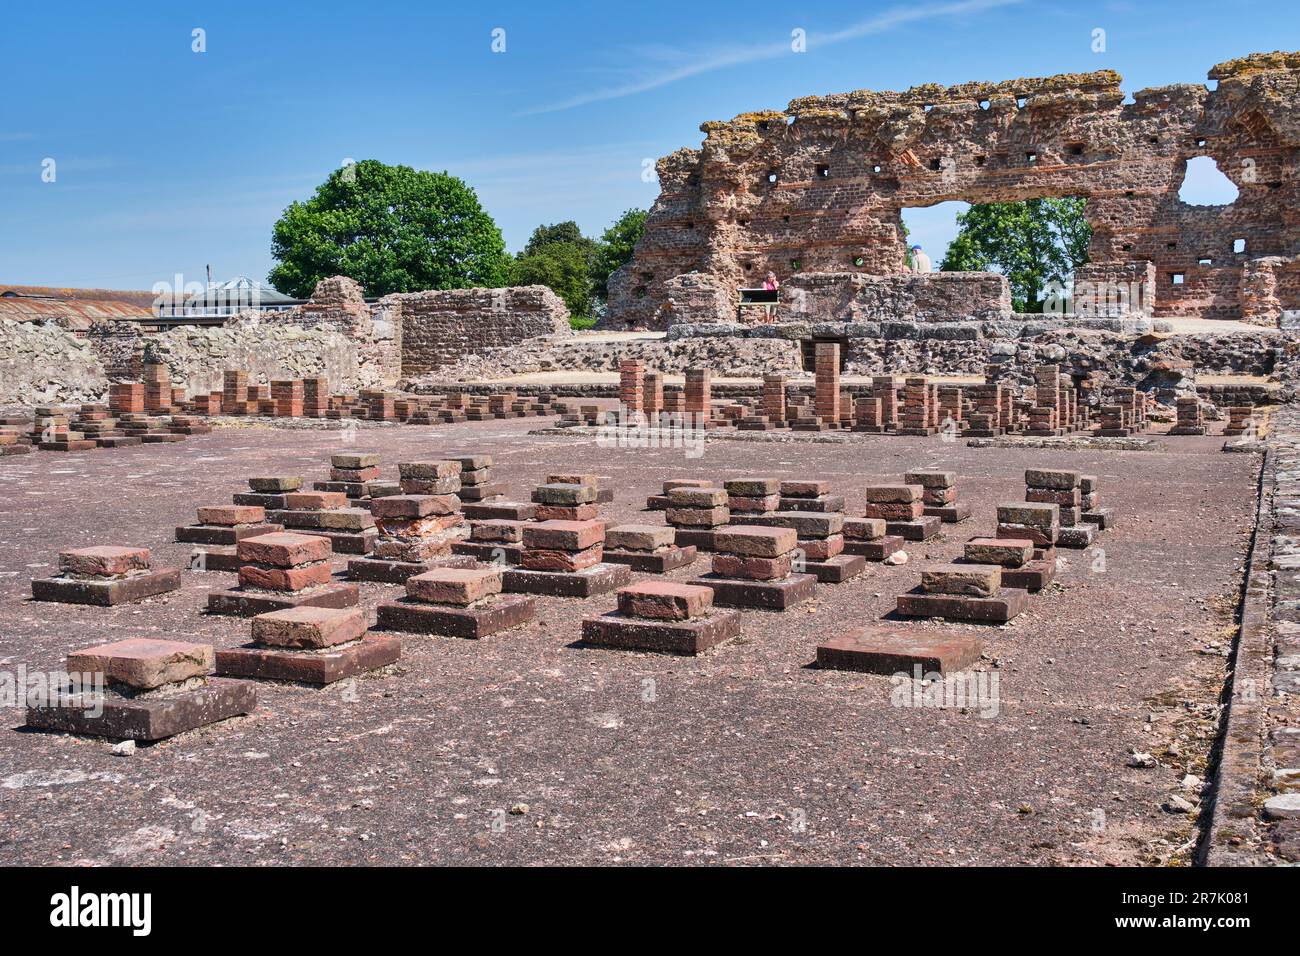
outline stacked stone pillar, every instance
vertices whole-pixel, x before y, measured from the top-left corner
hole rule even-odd
[[[885,520],[887,534],[911,541],[925,541],[940,533],[941,518],[924,515],[924,488],[918,484],[882,484],[869,486],[865,490],[866,503],[863,517]]]
[[[667,523],[676,529],[675,542],[678,547],[694,546],[703,551],[713,551],[715,531],[730,521],[729,496],[725,488],[677,486],[668,491]]]
[[[793,528],[746,525],[736,525],[718,529],[715,534],[711,573],[689,582],[713,589],[714,605],[782,611],[810,599],[815,591],[816,579],[812,574],[794,572],[795,561],[799,559],[797,533]]]
[[[1028,503],[1056,504],[1059,527],[1056,542],[1059,546],[1080,549],[1090,546],[1096,530],[1092,524],[1081,524],[1082,498],[1080,475],[1072,471],[1052,469],[1029,469],[1025,471],[1026,493],[1025,498]]]
[[[197,523],[175,528],[175,541],[197,545],[191,554],[190,569],[202,571],[237,571],[239,566],[236,550],[237,543],[244,538],[282,531],[281,525],[267,521],[264,507],[260,505],[231,505],[202,506],[197,509]]]
[[[740,632],[741,617],[739,612],[714,607],[714,591],[708,587],[664,581],[647,581],[619,589],[617,610],[597,617],[586,618],[582,625],[582,640],[593,646],[693,656],[702,653],[736,637]]]
[[[499,566],[480,566],[470,568],[438,568],[409,578],[406,582],[407,596],[402,601],[381,603],[377,610],[377,629],[472,639],[481,639],[527,623],[536,614],[533,598],[503,593],[505,575]]]
[[[291,682],[316,686],[324,686],[393,664],[400,658],[401,643],[398,638],[368,633],[368,614],[360,607],[339,608],[302,606],[258,614],[251,621],[251,642],[238,647],[221,649],[216,652],[216,672],[222,676]]]
[[[180,570],[173,568],[153,568],[151,561],[151,552],[147,548],[112,546],[92,546],[61,550],[58,557],[58,572],[54,577],[31,580],[33,600],[101,606],[112,606],[136,602],[178,589],[180,585]]]
[[[214,667],[215,651],[210,644],[140,638],[128,639],[68,653],[65,672],[73,681],[44,702],[27,707],[26,725],[32,728],[142,742],[156,741],[236,716],[256,710],[256,689],[245,682],[210,677]],[[99,687],[100,676],[106,686]]]
[[[632,570],[626,565],[603,562],[605,525],[602,521],[557,519],[532,522],[523,525],[522,547],[518,565],[504,572],[503,584],[506,591],[543,594],[560,597],[587,597],[609,591],[628,583]]]
[[[968,519],[972,512],[969,502],[960,501],[957,485],[957,476],[955,472],[931,469],[909,471],[905,476],[905,483],[919,485],[923,488],[922,499],[924,516],[937,517],[944,523],[958,523]]]
[[[977,623],[1004,624],[1018,616],[1028,604],[1028,593],[1022,589],[1003,587],[1000,567],[996,565],[968,564],[950,564],[937,566],[923,571],[920,586],[898,597],[896,611],[900,616],[930,618]]]
[[[210,592],[208,600],[208,613],[247,617],[292,607],[313,606],[336,608],[353,607],[359,602],[356,584],[334,582],[330,560],[333,554],[330,540],[324,536],[285,532],[243,538],[235,545],[239,562],[239,586],[233,589]]]

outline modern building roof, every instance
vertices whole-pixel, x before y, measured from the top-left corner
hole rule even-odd
[[[280,305],[291,305],[301,301],[280,293],[272,287],[243,276],[238,276],[224,282],[214,284],[204,290],[189,297],[184,303],[187,308],[238,306],[261,307]]]
[[[62,319],[78,325],[106,321],[119,321],[149,319],[152,315],[152,305],[156,297],[153,292],[21,286],[0,284],[0,318],[18,321],[44,321]]]

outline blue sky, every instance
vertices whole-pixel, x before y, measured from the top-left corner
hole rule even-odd
[[[0,42],[0,282],[144,289],[178,275],[200,281],[207,262],[218,279],[242,273],[263,279],[271,266],[270,227],[288,202],[306,198],[344,160],[371,158],[454,173],[471,184],[516,251],[538,223],[572,219],[596,235],[626,208],[652,204],[657,185],[642,180],[643,162],[700,142],[699,123],[758,108],[779,108],[801,95],[1116,68],[1129,91],[1153,85],[1203,82],[1211,64],[1250,52],[1300,48],[1300,20],[1285,2],[1035,2],[1031,0],[938,0],[934,2],[768,3],[445,4],[436,2],[95,2],[6,5]],[[951,209],[909,215],[909,224],[937,261],[951,231]],[[791,52],[794,29],[806,30],[807,51]],[[205,30],[207,52],[192,52],[194,29]],[[1093,52],[1093,29],[1105,29],[1106,52]],[[505,52],[492,52],[493,29],[504,29]],[[46,159],[54,159],[55,181],[41,181]]]

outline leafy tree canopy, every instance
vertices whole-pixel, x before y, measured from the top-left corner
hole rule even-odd
[[[599,241],[591,278],[600,298],[606,298],[608,294],[607,281],[614,271],[632,259],[635,246],[643,234],[647,214],[645,210],[634,208],[626,211],[610,226],[604,231]]]
[[[1091,230],[1084,215],[1085,199],[1071,197],[1036,199],[1013,203],[976,204],[957,216],[959,232],[948,248],[940,269],[944,271],[996,271],[1006,276],[1011,288],[1014,308],[1021,312],[1042,312],[1046,286],[1054,281],[1063,285],[1070,281],[1077,267],[1087,262]]]
[[[513,261],[511,280],[512,285],[545,285],[563,299],[572,316],[583,317],[588,316],[592,306],[592,286],[590,276],[590,261],[587,252],[581,245],[570,242],[555,242],[541,245],[532,253],[524,251]]]
[[[455,176],[366,160],[335,170],[308,201],[291,203],[273,229],[272,251],[278,262],[268,279],[277,290],[302,299],[309,296],[320,278],[343,274],[357,280],[370,296],[433,289],[502,286],[507,280],[509,263],[500,229],[482,208],[473,190]]]

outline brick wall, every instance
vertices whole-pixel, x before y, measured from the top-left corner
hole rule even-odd
[[[567,310],[562,300],[546,286],[528,286],[497,289],[438,290],[389,296],[383,301],[400,310],[401,344],[401,375],[406,376],[419,375],[441,366],[453,364],[464,356],[486,349],[510,346],[539,336],[571,336]]]
[[[784,111],[745,113],[730,121],[705,123],[702,148],[679,150],[657,163],[660,190],[632,262],[623,267],[612,286],[608,327],[664,328],[673,278],[694,271],[716,276],[728,289],[756,285],[769,269],[784,281],[803,272],[897,275],[903,271],[905,244],[900,211],[946,201],[1011,202],[1047,196],[1081,196],[1093,231],[1090,262],[1152,264],[1155,271],[1154,314],[1233,319],[1240,314],[1239,287],[1244,266],[1255,258],[1300,255],[1300,101],[1300,53],[1256,54],[1212,68],[1215,90],[1193,83],[1137,91],[1127,104],[1119,75],[1112,71],[943,87],[931,84],[900,93],[865,90],[793,100]],[[1218,206],[1185,205],[1178,195],[1189,159],[1209,156],[1240,191],[1235,203]]]

